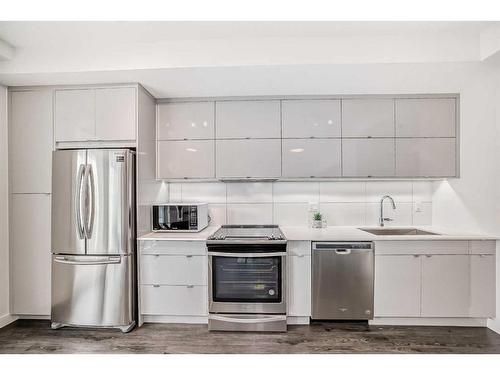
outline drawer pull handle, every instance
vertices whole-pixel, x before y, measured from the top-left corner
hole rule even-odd
[[[191,258],[194,256],[192,255],[186,255],[186,258]]]
[[[187,285],[187,288],[192,289],[190,288],[194,288],[194,285]]]
[[[153,286],[154,288],[158,288],[161,286],[157,284],[154,284]]]

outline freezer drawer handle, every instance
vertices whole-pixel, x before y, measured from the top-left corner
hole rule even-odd
[[[347,255],[351,253],[351,249],[335,249],[335,253],[341,255]]]
[[[67,258],[63,257],[57,257],[53,260],[58,263],[74,265],[97,265],[116,264],[120,264],[121,262],[121,258],[119,257],[111,257],[106,260],[101,260],[91,261],[85,260],[81,261],[75,260],[71,260]]]
[[[225,321],[223,322],[245,323],[251,324],[260,323],[265,323],[276,322],[286,320],[285,316],[270,317],[262,318],[235,318],[224,316],[210,315],[210,319],[214,320]]]

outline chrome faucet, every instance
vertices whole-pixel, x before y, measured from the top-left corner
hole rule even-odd
[[[393,210],[397,209],[394,201],[392,197],[388,195],[386,195],[382,197],[380,201],[380,218],[379,223],[381,227],[383,227],[386,220],[387,221],[393,221],[393,219],[384,217],[383,204],[384,200],[387,198],[391,201]]]

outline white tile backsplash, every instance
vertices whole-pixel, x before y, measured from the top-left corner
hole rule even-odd
[[[248,203],[267,202],[272,203],[273,199],[273,184],[269,182],[254,182],[250,183],[238,182],[233,183],[227,183],[227,203]]]
[[[320,202],[365,202],[365,189],[366,183],[362,181],[355,182],[320,182]]]
[[[338,202],[334,203],[321,203],[320,207],[320,211],[326,220],[328,226],[341,226],[360,225],[364,225],[365,221],[365,203],[357,202],[349,202],[345,203]]]
[[[366,184],[366,202],[380,202],[381,197],[385,195],[389,195],[397,202],[403,202],[412,203],[412,181],[367,181]]]
[[[227,224],[273,224],[273,203],[237,203],[235,204],[229,203],[226,205],[227,219]]]
[[[317,203],[319,200],[319,196],[320,182],[277,182],[273,184],[273,202],[304,203]]]
[[[197,202],[214,203],[226,203],[226,184],[221,182],[215,182],[213,183],[196,183],[182,184],[182,202]]]
[[[308,216],[309,212],[309,203],[274,203],[274,218],[273,222],[281,225],[296,226],[308,226],[309,224]]]
[[[394,212],[386,200],[384,213],[395,220],[385,225],[432,225],[432,207],[433,185],[432,181],[406,181],[344,181],[322,182],[235,182],[171,183],[166,186],[151,188],[151,197],[142,198],[151,203],[169,199],[173,202],[208,202],[213,225],[230,224],[265,224],[294,225],[308,225],[309,208],[311,204],[317,205],[326,219],[329,226],[340,225],[378,225],[379,213],[379,202],[382,196],[388,194],[395,199],[397,207]]]

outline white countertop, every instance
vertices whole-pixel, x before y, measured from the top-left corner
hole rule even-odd
[[[165,240],[192,241],[206,241],[208,237],[214,233],[221,226],[209,226],[199,232],[151,232],[142,236],[138,237],[138,240]]]
[[[459,232],[454,232],[430,226],[412,226],[410,227],[440,234],[441,235],[375,235],[361,230],[354,226],[333,226],[319,229],[302,226],[280,226],[281,229],[287,240],[327,241],[366,241],[409,240],[495,240],[500,238],[489,235],[481,234],[474,234]],[[377,229],[380,227],[366,227],[360,226],[364,228],[370,228]],[[395,226],[389,228],[399,228]],[[410,226],[405,226],[404,229]]]
[[[361,230],[356,226],[333,226],[319,229],[302,226],[279,226],[287,240],[318,241],[360,241],[415,240],[496,240],[500,238],[485,234],[454,232],[448,229],[443,229],[431,226],[413,226],[411,227],[440,234],[441,235],[374,235]],[[208,237],[214,233],[221,226],[210,226],[197,233],[189,232],[152,232],[139,237],[138,240],[158,240],[199,241],[206,241]],[[362,227],[375,229],[378,227]]]

